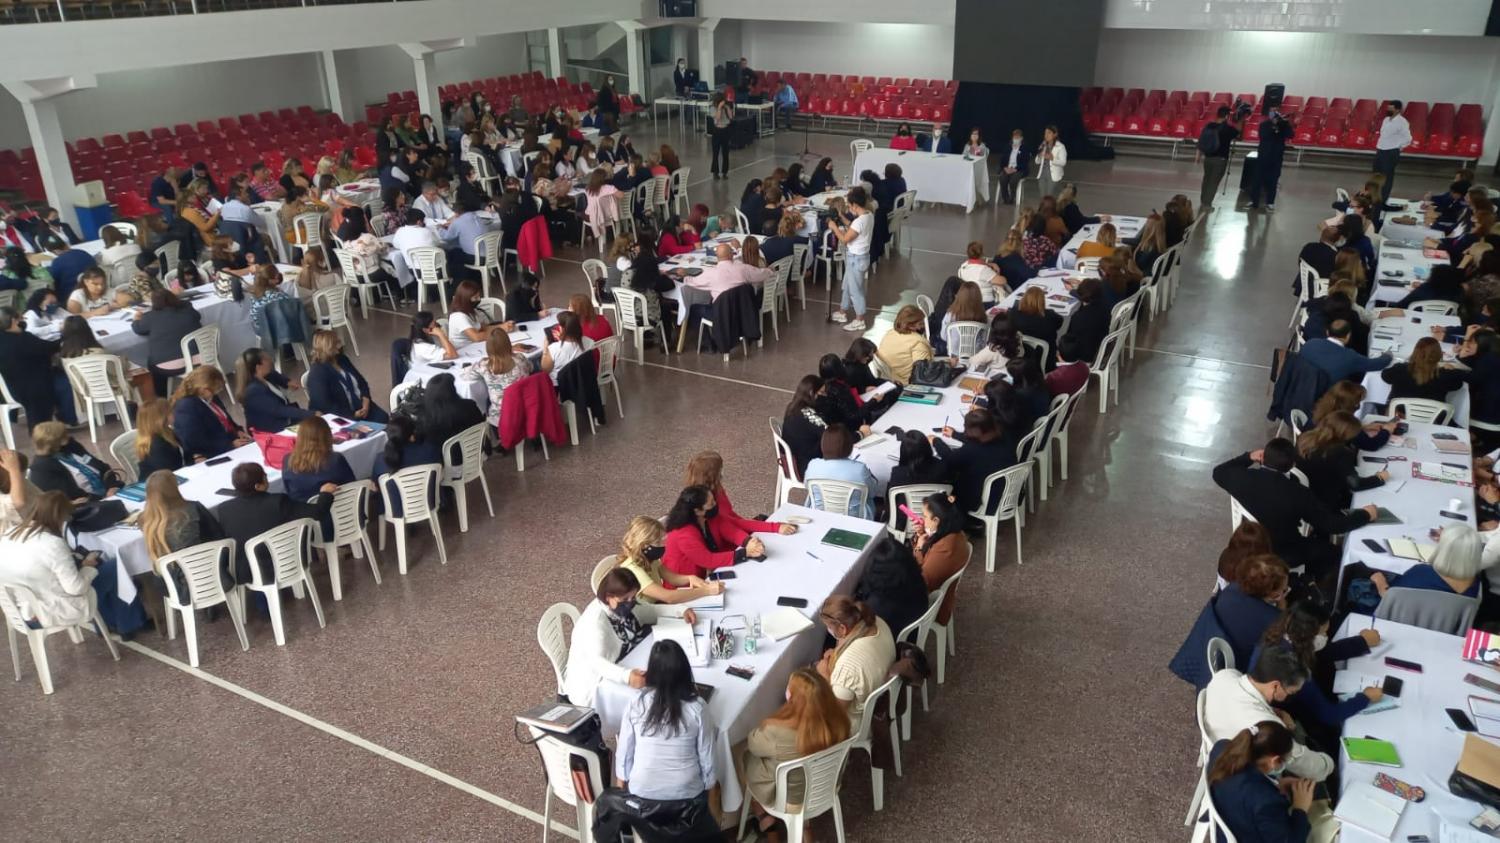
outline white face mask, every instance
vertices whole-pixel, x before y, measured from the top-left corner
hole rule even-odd
[[[1020,138],[1012,138],[1012,147],[1018,147],[1021,145],[1022,141]]]
[[[1314,637],[1314,648],[1317,652],[1323,650],[1327,645],[1329,640],[1327,634],[1320,634]]]

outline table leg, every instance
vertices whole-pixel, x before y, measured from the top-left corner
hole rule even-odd
[[[678,338],[676,350],[679,355],[684,353],[686,337],[691,326],[691,319],[689,318],[680,323],[678,327]]]

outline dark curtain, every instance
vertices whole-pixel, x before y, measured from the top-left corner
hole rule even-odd
[[[1055,123],[1070,160],[1096,160],[1113,158],[1113,149],[1091,143],[1084,127],[1079,103],[1080,89],[1076,87],[1041,86],[961,82],[955,98],[952,122],[952,137],[963,140],[977,125],[991,149],[997,152],[1008,150],[1011,132],[1018,127],[1024,131],[1026,147],[1034,148],[1041,143],[1044,127]]]

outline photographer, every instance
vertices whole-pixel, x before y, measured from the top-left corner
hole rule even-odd
[[[1258,208],[1263,196],[1265,201],[1265,208],[1268,213],[1274,212],[1278,183],[1282,168],[1287,141],[1294,136],[1294,128],[1278,111],[1273,110],[1270,115],[1260,123],[1259,130],[1260,134],[1257,151],[1257,167],[1256,178],[1251,184],[1249,209]]]
[[[1237,100],[1233,112],[1229,106],[1220,106],[1217,110],[1215,120],[1204,126],[1196,143],[1203,162],[1203,176],[1200,194],[1200,206],[1204,214],[1213,209],[1213,197],[1226,173],[1233,141],[1241,135],[1240,127],[1250,108]]]

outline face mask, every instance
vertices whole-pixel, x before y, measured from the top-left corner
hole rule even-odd
[[[1274,781],[1278,781],[1285,773],[1286,769],[1286,765],[1284,762],[1274,769],[1266,773],[1267,777]]]
[[[1320,634],[1314,637],[1314,650],[1321,651],[1328,645],[1328,636],[1325,634]]]
[[[654,562],[663,558],[665,553],[665,547],[661,545],[651,545],[643,549],[643,555],[646,560]]]
[[[714,518],[718,513],[716,506],[707,510],[706,511],[704,517],[708,519]]]
[[[59,309],[58,304],[54,303],[45,306],[45,313],[50,316],[56,313]]]
[[[1012,147],[1019,147],[1021,144],[1021,138],[1012,138]]]
[[[621,601],[612,611],[616,614],[622,617],[628,616],[633,613],[638,601],[634,598],[627,601]]]

